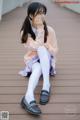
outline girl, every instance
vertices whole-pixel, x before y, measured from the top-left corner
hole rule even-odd
[[[26,66],[24,70],[19,72],[22,76],[28,76],[28,72],[29,73],[31,74],[29,80],[28,87],[25,96],[22,98],[21,105],[27,111],[32,114],[39,115],[41,114],[41,111],[39,107],[36,102],[34,95],[34,91],[38,83],[40,76],[43,75],[43,84],[40,96],[40,104],[45,105],[49,100],[51,87],[49,77],[49,75],[54,75],[56,74],[55,67],[55,56],[57,52],[58,48],[57,47],[57,43],[56,39],[55,32],[52,27],[48,26],[45,21],[45,17],[47,10],[46,6],[38,2],[33,2],[28,6],[27,15],[27,16],[22,26],[21,31],[21,41],[24,46],[25,47],[27,52],[25,56],[24,57],[24,61]]]

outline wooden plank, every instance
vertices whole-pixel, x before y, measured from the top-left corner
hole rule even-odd
[[[65,70],[65,67],[67,71],[67,69],[70,70],[75,70],[73,69],[79,70],[80,68],[80,66],[77,64],[76,64],[72,65],[74,64],[70,65],[60,64],[56,64],[57,71],[58,70]],[[0,70],[4,70],[2,69],[6,70],[8,69],[11,70],[15,70],[13,69],[17,70],[15,69],[19,70],[20,70],[20,69],[25,67],[25,64],[23,63],[21,64],[16,66],[12,66],[4,65],[6,66],[1,65],[0,68]]]
[[[63,86],[64,87],[71,87],[69,86],[74,87],[80,87],[80,80],[60,80],[62,79],[58,80],[51,78],[51,80],[50,81],[52,86],[56,87],[60,86],[59,87]],[[12,79],[14,80],[7,80],[3,81],[5,80],[0,80],[0,87],[11,87],[9,86],[16,87],[26,87],[28,83],[29,80],[28,79],[22,80],[16,80]],[[42,86],[43,79],[40,79],[38,86]],[[6,81],[7,81],[7,82],[6,83]]]
[[[53,95],[58,94],[78,94],[79,96],[80,92],[80,87],[52,87],[52,94],[55,94]],[[24,94],[26,91],[27,87],[0,87],[0,94]],[[36,93],[38,93],[36,94],[40,93],[40,91],[41,87],[37,87]]]
[[[76,65],[72,66],[74,65],[68,66],[70,65],[62,65],[60,66],[56,65],[56,69],[59,71],[60,70],[64,70],[64,71],[67,70],[74,70],[72,71],[80,70],[80,66],[78,65]],[[14,67],[10,66],[6,65],[7,66],[2,66],[1,64],[0,69],[1,70],[3,71],[4,69],[6,72],[7,68],[9,70],[18,70],[18,71],[25,67],[24,63],[23,65],[18,66],[20,65],[16,66],[12,66]],[[65,69],[65,68],[66,68],[67,69]]]
[[[80,119],[80,115],[74,115],[76,114],[69,115],[65,115],[55,114],[57,115],[53,114],[55,115],[51,114],[47,114],[49,115],[41,115],[40,117],[36,117],[29,115],[10,115],[10,120],[23,120],[21,119],[26,120],[32,120],[30,119],[34,120],[38,120],[36,119],[41,120],[46,120],[44,119],[49,120],[79,120]]]
[[[62,103],[60,104],[67,103],[71,104],[69,103],[74,104],[72,103],[76,104],[80,104],[80,95],[75,95],[77,94],[73,95],[64,95],[66,94],[62,95],[60,95],[55,94],[51,95],[51,97],[49,103],[53,104]],[[4,94],[6,95],[0,95],[0,104],[6,104],[4,103],[9,104],[11,104],[16,103],[14,104],[19,103],[20,103],[23,96],[24,95],[8,95]],[[38,103],[39,103],[39,101],[40,95],[37,95],[36,93],[35,97]]]
[[[54,77],[53,78],[53,79],[58,80],[80,80],[80,75],[78,74],[79,75],[74,74],[76,75],[72,74],[74,75],[70,74],[68,75],[64,74],[66,75],[62,74],[58,75],[58,74]],[[26,79],[27,81],[27,78],[23,77],[19,76],[21,75],[13,74],[5,74],[7,75],[1,74],[0,76],[0,80],[7,80],[5,81],[10,80],[15,80],[13,81],[18,80],[18,81],[21,80],[25,80]]]
[[[3,66],[7,66],[8,67],[8,65],[15,65],[16,66],[18,65],[18,66],[21,66],[20,63],[24,64],[24,62],[23,59],[16,60],[16,59],[14,60],[14,59],[13,60],[7,60],[6,58],[5,60],[0,60],[1,63],[0,64],[2,66],[3,65]],[[67,65],[71,65],[72,66],[73,65],[74,66],[74,65],[78,65],[79,64],[80,65],[80,62],[79,62],[80,60],[60,60],[58,58],[59,62],[56,64],[61,66],[61,65],[66,65],[67,66]],[[5,60],[6,60],[6,61]],[[7,63],[6,63],[7,62]],[[2,64],[1,64],[2,63]]]
[[[72,69],[74,70],[68,69],[63,70],[65,69],[58,70],[57,68],[57,75],[64,75],[62,74],[67,75],[79,75],[80,73],[79,69],[74,69],[76,68]],[[8,70],[3,69],[0,71],[0,75],[4,74],[5,75],[9,75],[10,74],[14,75],[17,74],[18,76],[18,73],[21,69]]]
[[[44,106],[39,105],[44,115],[45,114],[79,114],[80,116],[80,104],[46,104],[48,105]],[[10,114],[27,114],[25,110],[21,108],[21,105],[19,104],[0,104],[0,111],[6,111],[6,110],[10,112]]]

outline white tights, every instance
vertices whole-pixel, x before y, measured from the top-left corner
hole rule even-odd
[[[35,100],[34,95],[34,91],[38,83],[39,79],[42,73],[43,77],[43,85],[42,89],[45,90],[49,91],[50,85],[49,77],[50,65],[50,56],[47,50],[44,46],[40,46],[37,50],[38,56],[40,60],[40,64],[39,62],[34,63],[32,66],[32,73],[29,79],[29,81],[27,91],[25,97],[28,103],[30,103],[30,101]]]

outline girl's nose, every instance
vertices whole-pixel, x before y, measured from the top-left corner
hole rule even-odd
[[[38,14],[38,19],[44,20],[44,18],[45,18],[43,14],[39,15]]]

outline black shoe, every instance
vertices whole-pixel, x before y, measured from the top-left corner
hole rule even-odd
[[[40,115],[41,114],[41,110],[40,109],[36,103],[36,101],[35,100],[30,102],[29,105],[25,99],[25,95],[22,99],[21,104],[22,107],[28,112],[34,115]]]
[[[51,87],[49,91],[49,92],[45,90],[41,90],[40,99],[40,103],[41,105],[45,105],[49,102],[51,91]]]
[[[26,77],[30,77],[31,73],[32,72],[28,72],[26,76]]]

